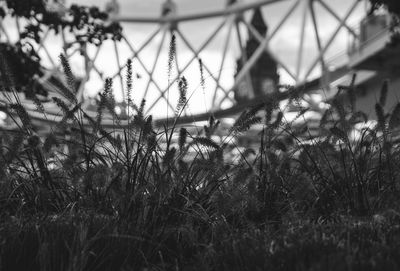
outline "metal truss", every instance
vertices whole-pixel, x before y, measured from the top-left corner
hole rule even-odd
[[[169,96],[178,79],[194,65],[198,65],[198,60],[205,56],[209,46],[214,42],[221,43],[222,47],[219,52],[219,64],[216,72],[206,59],[202,59],[204,75],[207,81],[206,90],[208,96],[204,99],[207,104],[198,113],[234,106],[233,90],[244,80],[249,81],[249,73],[264,52],[268,52],[277,63],[281,71],[297,85],[301,85],[315,78],[316,74],[324,79],[320,87],[329,87],[329,71],[333,69],[326,55],[343,30],[356,41],[359,35],[348,22],[355,19],[357,10],[364,1],[358,0],[348,0],[347,9],[339,12],[332,7],[333,1],[323,0],[261,0],[251,3],[240,3],[227,4],[226,9],[189,15],[180,15],[174,11],[159,17],[128,17],[114,16],[113,20],[118,21],[126,25],[133,25],[140,29],[140,25],[153,25],[155,29],[139,44],[134,37],[124,35],[121,41],[107,41],[95,48],[90,45],[76,45],[68,32],[59,30],[59,35],[54,36],[49,29],[44,31],[41,43],[36,45],[37,50],[48,65],[44,80],[60,70],[59,62],[50,51],[54,49],[54,39],[61,39],[59,53],[63,52],[69,59],[80,58],[83,72],[82,83],[77,94],[79,102],[83,100],[87,82],[95,76],[104,80],[108,76],[119,84],[114,91],[119,91],[125,100],[124,81],[124,70],[127,59],[132,59],[135,64],[134,68],[144,73],[145,87],[140,93],[142,97],[137,97],[135,90],[133,96],[136,101],[143,99],[148,100],[146,113],[152,114],[162,108],[163,112],[175,112],[176,101]],[[284,26],[289,25],[298,29],[299,38],[287,37],[287,42],[292,42],[296,57],[289,63],[281,54],[278,48],[271,45],[277,36],[285,32]],[[266,33],[260,33],[248,22],[254,9],[260,8],[265,15],[265,19],[268,23],[268,14],[275,12],[278,5],[283,7],[279,9],[279,18],[273,28]],[[22,19],[9,17],[0,22],[0,37],[3,41],[14,42],[19,40],[22,27],[26,24]],[[236,74],[234,82],[228,85],[224,81],[223,73],[232,47],[238,48],[237,59],[242,55],[243,66]],[[178,48],[174,64],[174,70],[169,81],[160,79],[159,70],[166,72],[167,63],[161,60],[163,55],[168,53],[168,44],[173,34],[177,38]],[[189,37],[197,33],[186,33],[181,26],[187,23],[196,23],[200,29],[205,20],[217,21],[206,37],[201,37],[202,42],[194,44]],[[112,48],[117,68],[113,74],[105,75],[111,64],[101,59],[101,52],[106,45]],[[324,33],[326,26],[319,23],[319,14],[316,7],[335,20],[337,25],[329,35]],[[258,42],[258,47],[251,56],[245,58],[245,43],[249,32]],[[313,55],[306,54],[304,47],[311,42],[317,47]],[[154,60],[147,60],[142,52],[149,48],[153,48]],[[306,37],[308,24],[311,24],[314,36],[312,42]],[[294,24],[291,19],[300,12],[300,24]],[[16,26],[12,29],[17,29],[17,35],[10,35],[12,19]],[[181,57],[181,47],[191,56],[187,59]],[[194,86],[191,91],[202,91]],[[194,114],[187,109],[186,114]],[[122,52],[121,47],[129,48]],[[112,53],[109,48],[107,55]]]

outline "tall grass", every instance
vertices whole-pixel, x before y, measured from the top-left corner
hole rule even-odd
[[[0,267],[4,270],[281,270],[375,270],[399,268],[399,211],[397,195],[399,188],[399,149],[396,134],[400,124],[400,104],[390,113],[383,111],[388,85],[384,84],[377,107],[378,125],[362,128],[354,139],[355,124],[366,121],[364,113],[356,111],[354,103],[354,85],[343,87],[320,122],[320,137],[307,140],[309,132],[306,126],[296,128],[280,111],[277,100],[273,97],[243,112],[221,142],[213,141],[220,123],[211,116],[204,128],[193,133],[187,128],[177,127],[176,120],[187,105],[186,91],[189,83],[182,77],[178,84],[180,93],[175,120],[160,132],[153,126],[152,116],[144,116],[145,101],[135,105],[132,83],[132,65],[128,60],[126,81],[129,106],[135,111],[126,129],[121,128],[112,94],[112,81],[108,79],[101,94],[97,115],[94,119],[88,115],[75,97],[76,92],[73,75],[65,58],[60,57],[69,87],[63,90],[64,99],[52,98],[64,116],[44,139],[38,136],[27,112],[19,102],[8,105],[7,112],[20,127],[17,132],[1,132],[0,149]],[[255,124],[263,124],[258,137],[259,146],[254,149],[237,146],[234,139],[248,131]],[[105,130],[101,124],[105,112],[115,117],[115,130]],[[297,119],[304,118],[305,109],[299,112]],[[239,155],[230,159],[233,148]]]

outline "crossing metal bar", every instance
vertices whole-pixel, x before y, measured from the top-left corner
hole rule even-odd
[[[235,23],[236,34],[237,36],[239,46],[241,53],[241,59],[242,63],[246,63],[248,58],[247,53],[243,44],[243,41],[240,30],[239,20],[236,20]],[[248,72],[245,79],[247,81],[247,85],[249,89],[250,92],[254,94],[254,90],[252,84],[250,73]]]
[[[254,27],[244,20],[241,20],[251,32],[258,41],[260,43],[256,50],[238,73],[235,79],[234,85],[230,88],[232,90],[236,89],[241,81],[243,80],[247,73],[249,73],[251,68],[253,67],[264,52],[264,51],[268,52],[275,61],[294,79],[296,78],[289,69],[282,61],[278,60],[276,56],[269,51],[268,45],[270,41],[273,36],[262,37]],[[225,95],[220,102],[220,106],[224,100],[228,98],[228,94]],[[278,25],[279,28],[284,24],[282,23]],[[294,11],[294,9],[290,9],[290,13]],[[287,19],[286,15],[283,20]],[[272,32],[276,34],[276,31]]]
[[[119,53],[116,41],[114,40],[113,42],[115,55],[116,57],[118,67],[121,67],[119,55]],[[121,88],[121,92],[124,102],[125,100],[125,94],[124,90],[123,79],[121,73],[119,73],[118,76],[120,80]]]
[[[39,52],[42,48],[44,43],[47,38],[48,35],[50,31],[50,29],[47,29],[42,38],[41,39],[41,40],[38,47],[37,52]]]
[[[123,35],[122,38],[127,44],[133,55],[129,58],[133,59],[138,56],[139,53],[153,40],[155,36],[157,36],[160,31],[161,31],[162,27],[159,27],[137,50],[134,49],[132,45],[127,38]],[[125,66],[120,66],[118,72],[114,74],[111,78],[114,79],[122,70]]]
[[[225,17],[234,14],[242,13],[242,12],[263,6],[270,5],[278,2],[289,1],[287,0],[262,0],[264,1],[259,1],[251,3],[244,4],[232,5],[224,9],[218,11],[214,11],[201,13],[190,15],[175,16],[155,17],[152,18],[148,17],[123,17],[121,16],[114,19],[114,20],[119,22],[140,23],[159,23],[161,24],[182,22],[195,20],[204,19],[215,17]]]
[[[199,58],[199,52],[203,51],[201,50],[197,50],[199,51],[194,50],[192,46],[190,44],[182,34],[178,28],[176,30],[177,35],[182,39],[182,40],[185,44],[191,51],[194,55],[194,56],[190,62],[189,60],[189,62],[181,72],[182,72],[192,63],[194,59]],[[208,67],[203,63],[203,68],[208,72],[210,76],[216,83],[219,88],[226,93],[227,92],[219,83]],[[177,76],[174,80],[169,83],[167,88],[161,93],[161,96],[164,96],[172,85],[178,78]],[[148,111],[154,107],[161,97],[158,97],[149,108]]]
[[[319,53],[316,59],[315,59],[310,67],[307,71],[302,82],[306,81],[308,77],[314,69],[318,62],[323,56],[330,47],[337,35],[343,27],[348,19],[354,11],[358,5],[360,1],[359,0],[355,0],[355,1],[342,20],[341,20],[339,25],[331,36],[327,43],[322,49]]]
[[[150,72],[145,65],[141,59],[138,54],[135,50],[131,45],[132,44],[128,43],[127,44],[133,54],[133,57],[131,57],[132,59],[136,58],[148,76],[150,74]],[[148,77],[152,80],[151,81],[160,93],[162,93],[161,87],[158,84],[153,78],[154,77]],[[172,109],[173,109],[171,105],[168,103],[166,98],[164,97],[162,97],[167,103],[171,108]],[[146,114],[148,111],[147,109]]]
[[[349,3],[350,8],[342,19],[330,6],[330,2],[322,0],[257,0],[250,3],[230,5],[224,9],[181,16],[174,14],[157,18],[130,18],[118,17],[116,21],[131,23],[156,23],[160,25],[157,29],[136,51],[136,44],[131,43],[126,36],[122,36],[122,41],[128,45],[132,59],[136,59],[147,75],[143,98],[148,97],[153,89],[157,91],[155,101],[151,104],[146,113],[155,107],[162,100],[167,103],[167,110],[174,109],[166,94],[169,89],[190,66],[195,60],[200,58],[208,44],[215,40],[223,27],[227,26],[228,31],[223,36],[221,56],[218,64],[219,70],[213,74],[209,65],[203,64],[204,71],[208,73],[217,86],[209,91],[214,91],[210,96],[213,110],[227,100],[234,101],[231,94],[243,80],[248,80],[251,84],[250,72],[264,52],[269,53],[279,66],[291,77],[296,80],[296,86],[301,85],[309,79],[311,73],[321,66],[322,75],[320,80],[327,80],[327,69],[325,56],[342,29],[347,29],[353,36],[358,37],[357,33],[349,27],[348,20],[362,0],[355,0]],[[165,41],[166,32],[172,28],[176,32],[177,38],[181,39],[188,49],[190,56],[188,62],[178,63],[182,59],[177,56],[174,58],[177,75],[169,82],[166,88],[160,86],[160,82],[155,75]],[[273,50],[269,47],[270,41],[282,31],[283,26],[301,4],[305,4],[301,16],[299,44],[292,45],[297,52],[297,63],[295,59],[292,65],[285,64]],[[244,20],[242,13],[250,12],[256,8],[268,7],[277,3],[288,3],[286,13],[277,23],[274,29],[265,37],[252,25]],[[206,36],[199,49],[186,38],[188,34],[183,32],[177,27],[178,23],[217,17],[223,17],[223,21],[210,36]],[[235,28],[244,67],[235,76],[235,81],[232,87],[228,89],[221,86],[223,77],[223,69],[230,49],[233,27]],[[322,39],[318,23],[319,16],[316,12],[314,2],[318,2],[327,13],[340,23],[332,35]],[[85,59],[85,76],[78,92],[79,99],[83,97],[84,85],[94,70],[103,79],[103,75],[100,65],[95,63],[102,46],[99,46],[93,58],[89,55],[92,51],[86,51],[82,54]],[[49,77],[60,66],[51,55],[51,51],[48,43],[52,41],[53,35],[49,35],[50,29],[46,29],[36,51],[41,52],[44,60],[49,59],[50,71],[43,77]],[[311,59],[313,65],[304,67],[305,55],[305,47],[309,44],[306,38],[308,22],[310,16],[315,36],[315,41],[318,48],[312,55],[317,55],[316,59]],[[242,37],[240,23],[244,24],[251,35],[255,37],[259,44],[252,56],[246,56],[246,51]],[[125,100],[124,84],[122,71],[126,65],[121,65],[121,45],[112,40],[118,68],[117,73],[112,74],[112,78],[119,77],[123,96]],[[147,63],[141,53],[154,39],[162,30],[162,38],[160,44],[156,44],[155,60]],[[76,42],[67,43],[65,32],[61,30],[64,54],[70,59],[79,49],[69,45]],[[20,39],[22,28],[27,22],[18,17],[11,21],[17,25],[18,34]],[[4,34],[5,38],[11,42],[6,30],[4,25],[0,19],[0,29]],[[89,45],[84,44],[79,48],[83,51]],[[250,92],[253,88],[249,83]],[[68,51],[74,51],[68,55]],[[151,86],[152,82],[155,87]]]
[[[309,2],[309,6],[312,22],[313,27],[317,45],[319,53],[323,52],[322,51],[322,45],[319,33],[318,25],[317,24],[315,12],[314,7],[314,1],[312,0],[310,1]],[[325,86],[327,82],[325,82],[326,77],[325,77],[327,70],[324,58],[322,53],[321,56],[320,60],[321,64],[321,70],[323,81],[324,81],[323,84]]]
[[[181,30],[177,29],[177,33],[183,41],[188,48],[189,48],[194,55],[194,59],[198,58],[196,59],[200,58],[199,55],[200,52],[196,52],[196,51],[191,45],[185,37],[180,31]],[[217,85],[223,92],[227,93],[228,91],[223,87],[222,87],[217,79],[205,63],[203,63],[203,67],[214,81],[215,81]]]
[[[341,18],[333,11],[331,7],[326,4],[323,0],[315,0],[319,3],[340,23],[341,22]],[[346,24],[344,24],[344,26],[356,39],[358,36],[358,34],[354,31],[355,30]]]
[[[269,42],[274,36],[277,32],[287,20],[289,17],[294,11],[297,6],[301,0],[298,0],[288,11],[272,33],[268,36],[264,38],[256,50],[245,65],[243,67],[236,77],[235,83],[234,84],[231,89],[235,89],[238,85],[243,79],[244,77],[256,63],[261,55],[262,55],[265,49],[266,49]],[[248,26],[250,25],[243,21],[243,22]]]
[[[307,15],[309,6],[309,0],[305,0],[303,6],[302,22],[300,28],[300,45],[298,49],[297,63],[296,72],[296,82],[298,82],[300,75],[301,70],[300,70],[302,65],[304,45],[305,31],[307,19]]]
[[[217,82],[219,82],[221,77],[223,68],[224,66],[230,40],[234,22],[233,18],[232,17],[229,23],[227,34],[224,45],[220,66],[218,71]],[[217,84],[214,91],[212,101],[212,108],[213,110],[216,103],[215,99],[216,99],[218,88],[218,84]]]
[[[200,47],[194,54],[193,56],[186,64],[182,69],[181,72],[182,73],[189,67],[194,60],[198,58],[200,52],[204,50],[204,49],[215,37],[226,23],[227,19],[225,18],[221,24],[217,26],[217,27],[213,32]],[[166,89],[161,93],[161,97],[159,97],[156,100],[152,105],[147,111],[149,111],[159,100],[162,97],[164,97],[164,94],[167,90],[169,88],[174,84],[172,83],[179,79],[178,77],[175,77],[168,85]],[[179,28],[176,28],[178,35],[179,33]],[[203,66],[205,69],[204,65]]]
[[[166,27],[165,26],[162,32],[162,37],[159,45],[156,52],[156,56],[152,67],[149,74],[149,79],[147,83],[143,97],[143,99],[146,99],[150,84],[155,70],[157,65],[162,48],[164,43],[168,28]]]

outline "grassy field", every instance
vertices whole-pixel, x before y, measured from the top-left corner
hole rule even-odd
[[[111,79],[106,82],[96,118],[87,116],[74,96],[75,83],[67,62],[62,58],[70,89],[64,93],[66,100],[54,99],[64,114],[63,120],[52,128],[50,134],[43,138],[36,135],[28,114],[20,103],[8,106],[8,112],[20,127],[17,132],[1,132],[0,144],[0,270],[400,270],[400,223],[399,176],[400,148],[396,138],[400,122],[400,104],[391,112],[383,112],[388,84],[383,84],[380,100],[375,106],[378,118],[376,126],[358,128],[367,118],[354,107],[354,86],[345,87],[332,101],[320,124],[320,137],[309,140],[307,125],[296,126],[287,121],[273,98],[243,112],[221,142],[212,140],[219,123],[211,116],[207,125],[195,133],[173,126],[158,130],[153,127],[151,116],[143,116],[144,101],[136,106],[129,95],[129,102],[136,112],[127,129],[119,129],[116,115],[116,131],[104,130],[100,124],[104,112],[114,113],[114,103],[111,93]],[[235,138],[246,133],[250,126],[261,123],[263,128],[259,134],[259,147],[251,149],[235,145]],[[177,114],[181,113],[187,102],[186,94],[187,82],[181,78]],[[131,69],[128,62],[127,86],[131,88]],[[304,119],[305,108],[297,114],[297,119]],[[83,120],[90,122],[90,129],[84,128]],[[232,159],[232,149],[240,154]],[[35,101],[40,112],[42,108],[40,101]],[[295,104],[299,98],[291,97]],[[67,133],[68,137],[58,136]]]

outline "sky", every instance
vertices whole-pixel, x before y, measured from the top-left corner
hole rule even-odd
[[[189,80],[189,93],[192,94],[189,108],[193,111],[188,113],[203,112],[210,109],[216,87],[212,77],[221,77],[221,86],[227,89],[233,85],[236,66],[236,60],[240,55],[236,34],[232,33],[224,65],[220,66],[224,44],[228,31],[226,26],[205,49],[199,56],[209,69],[211,74],[205,72],[205,89],[200,86],[199,64],[195,60],[183,75]],[[303,9],[299,6],[268,45],[270,49],[293,73],[296,69],[296,64],[300,41],[300,28]],[[222,18],[215,18],[182,23],[178,27],[194,48],[199,48],[203,42],[222,20]],[[155,17],[160,16],[162,0],[119,0],[120,6],[120,15],[126,17]],[[175,0],[179,15],[185,15],[224,9],[226,0]],[[331,65],[345,64],[347,50],[350,40],[347,31],[341,31],[326,54],[327,62]],[[131,45],[136,49],[157,29],[158,25],[152,24],[124,24],[124,32]],[[105,76],[113,76],[118,69],[114,47],[113,43],[109,42],[104,44],[95,63]],[[317,46],[310,16],[308,16],[303,53],[302,69],[306,70],[317,56]],[[317,3],[315,9],[320,35],[324,45],[339,23]],[[288,0],[278,4],[269,5],[261,10],[270,29],[274,29],[295,0]],[[154,72],[157,83],[163,91],[168,84],[167,63],[169,38],[168,34],[162,46],[160,57]],[[162,35],[158,34],[154,39],[139,55],[147,70],[151,70],[154,62],[156,52],[162,39]],[[137,76],[134,81],[134,88],[136,99],[140,100],[148,83],[146,73],[138,61],[134,60],[133,67]],[[181,69],[191,59],[192,54],[178,36],[177,41],[178,65]],[[332,1],[324,0],[340,17],[344,16],[352,1],[346,0],[336,0]],[[86,96],[93,97],[102,88],[103,83],[94,71],[87,86]],[[61,42],[59,38],[50,35],[48,41],[49,52],[56,60],[61,50]],[[128,45],[123,42],[117,45],[119,54],[120,65],[124,65],[131,54]],[[87,5],[96,5],[103,9],[106,4],[107,0],[66,0],[67,5],[75,3]],[[356,27],[366,8],[361,4],[349,21],[349,25]],[[157,98],[159,91],[153,83],[149,85],[149,94],[146,98],[149,107]],[[73,70],[77,73],[83,73],[82,57],[76,56],[70,59]],[[122,99],[121,85],[119,80],[114,80],[115,94],[117,101]],[[295,83],[284,70],[280,68],[281,83]],[[178,93],[174,85],[168,93],[170,100],[176,101]],[[152,113],[156,115],[165,115],[161,105],[156,105]],[[220,89],[216,98],[221,98],[224,94]],[[230,107],[230,103],[225,102],[221,107]],[[242,2],[258,2],[255,0],[242,0]],[[314,77],[318,76],[318,69],[313,72]],[[250,16],[252,12],[247,12],[246,19]],[[94,56],[95,50],[88,48]],[[171,78],[177,75],[173,70]]]

